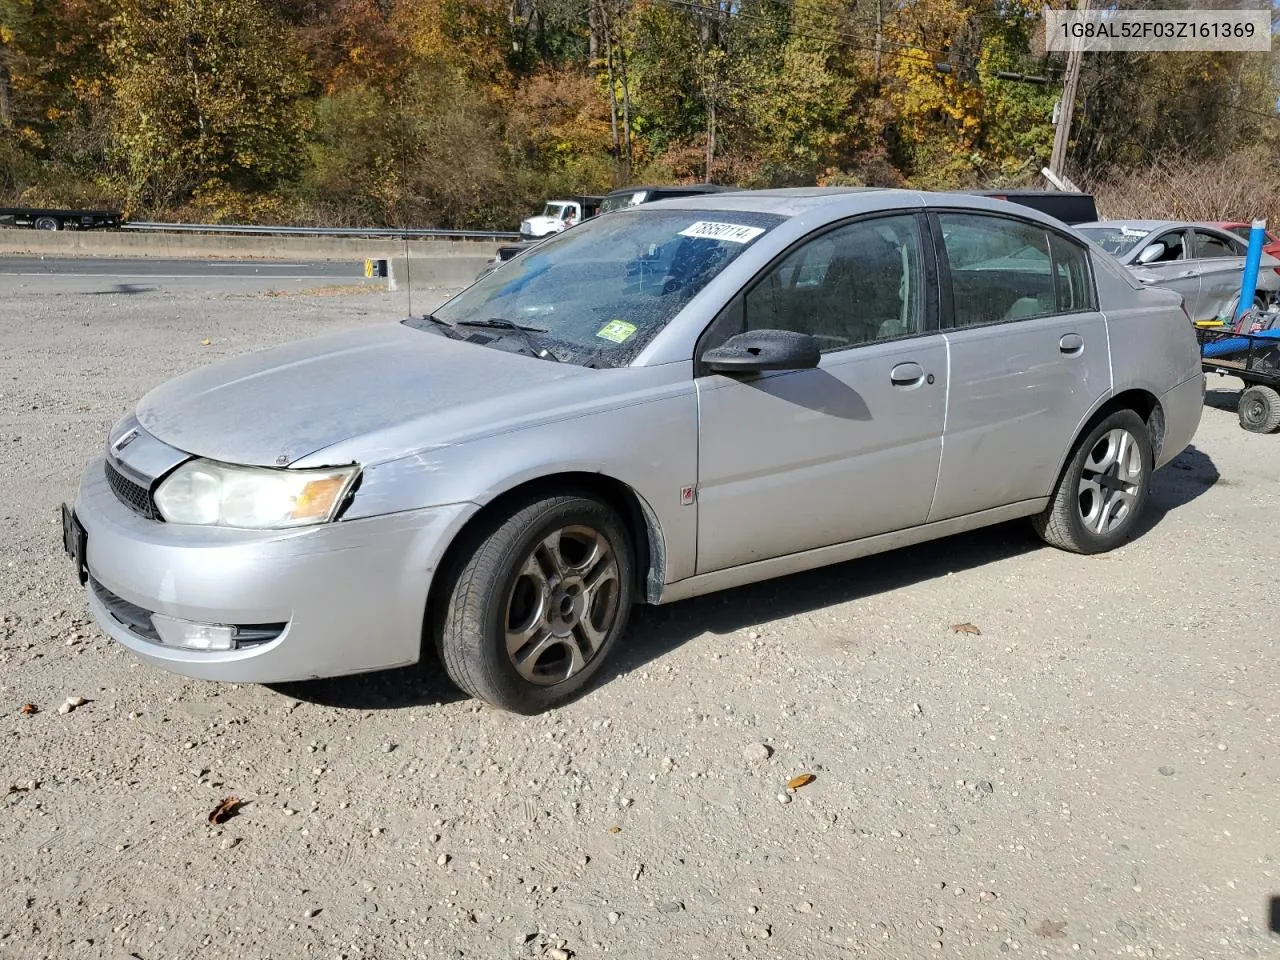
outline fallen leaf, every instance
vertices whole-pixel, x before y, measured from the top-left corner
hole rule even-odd
[[[809,773],[803,773],[794,777],[788,782],[787,787],[790,790],[796,790],[812,782],[816,779],[816,775]]]
[[[622,827],[615,825],[608,828],[608,832],[615,834],[621,832],[621,828]]]
[[[200,340],[200,345],[207,346],[211,345],[211,340],[207,338]]]
[[[968,622],[957,624],[951,625],[951,630],[956,633],[962,633],[976,635],[981,635],[981,631],[975,624]]]
[[[1066,921],[1052,921],[1045,919],[1039,924],[1035,931],[1040,936],[1046,938],[1065,938]]]
[[[224,798],[212,812],[208,816],[208,822],[211,824],[220,824],[234,816],[240,804],[238,797],[232,795]]]
[[[20,709],[20,713],[24,715],[31,715],[39,712],[39,707],[32,703],[25,703]]]

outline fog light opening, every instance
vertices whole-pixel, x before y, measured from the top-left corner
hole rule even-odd
[[[152,623],[163,644],[170,647],[202,651],[226,651],[234,649],[237,630],[236,626],[198,623],[154,613],[151,617]]]

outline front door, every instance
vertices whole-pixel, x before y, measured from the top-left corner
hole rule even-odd
[[[1135,264],[1132,269],[1141,282],[1173,290],[1182,295],[1194,319],[1200,317],[1195,311],[1199,302],[1201,285],[1200,264],[1193,260],[1187,230],[1177,229],[1158,236],[1151,242],[1163,245],[1163,251],[1153,260],[1145,265]]]
[[[922,219],[913,213],[853,221],[806,239],[762,274],[742,296],[742,330],[779,329],[807,332],[817,338],[824,354],[817,369],[777,372],[744,379],[709,373],[696,379],[699,404],[698,574],[918,525],[925,521],[935,488],[941,452],[946,392],[946,346],[936,324],[936,284],[926,264]]]

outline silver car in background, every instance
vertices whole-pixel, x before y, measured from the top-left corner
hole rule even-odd
[[[1141,283],[1173,290],[1183,296],[1188,312],[1196,322],[1230,317],[1234,314],[1242,283],[1248,243],[1232,233],[1208,225],[1173,221],[1143,220],[1111,220],[1077,225],[1076,229],[1127,266]],[[1259,272],[1255,305],[1264,309],[1275,300],[1280,289],[1280,262],[1264,253]]]
[[[1023,517],[1052,545],[1085,554],[1114,548],[1136,532],[1155,470],[1186,447],[1200,422],[1204,388],[1196,337],[1175,293],[1142,287],[1124,268],[1048,216],[994,199],[901,191],[803,189],[719,194],[643,205],[585,222],[509,263],[425,316],[300,342],[204,367],[154,389],[108,435],[104,455],[88,465],[74,510],[64,510],[64,536],[95,617],[109,635],[155,665],[198,678],[271,683],[412,664],[435,650],[450,678],[470,694],[512,711],[539,712],[581,691],[620,642],[633,603],[665,603]]]

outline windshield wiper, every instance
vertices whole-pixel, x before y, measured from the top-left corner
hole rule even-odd
[[[505,318],[488,318],[481,320],[461,320],[456,322],[455,326],[462,326],[505,330],[520,334],[524,342],[533,352],[535,356],[555,362],[560,362],[559,358],[538,343],[533,334],[546,333],[545,328],[522,324]]]
[[[461,335],[456,329],[454,325],[431,314],[424,314],[421,318],[415,317],[408,318],[404,323],[416,329],[423,329],[419,321],[424,321],[434,325],[440,330],[442,334],[454,339],[460,339]]]

